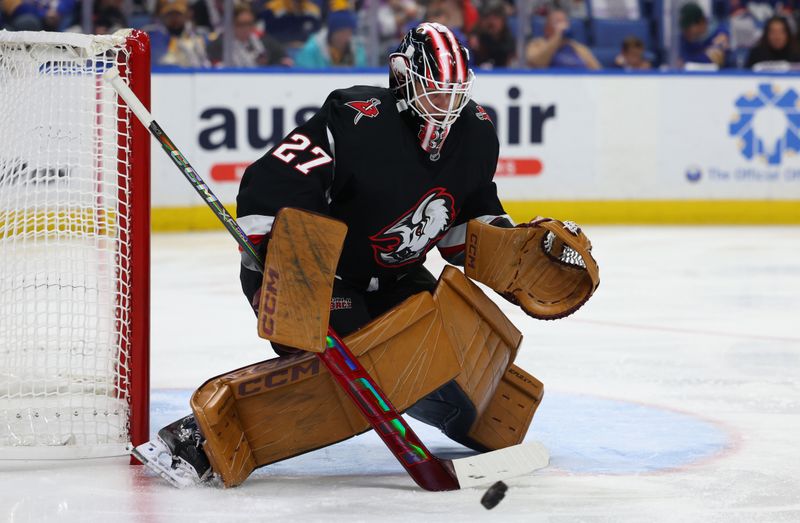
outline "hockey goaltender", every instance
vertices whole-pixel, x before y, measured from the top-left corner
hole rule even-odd
[[[451,439],[481,453],[521,443],[544,393],[542,383],[514,363],[522,335],[473,281],[481,282],[537,319],[557,319],[573,313],[593,294],[600,281],[589,241],[576,224],[540,217],[516,227],[501,206],[493,180],[500,145],[488,114],[470,98],[474,78],[467,51],[444,25],[424,22],[407,33],[390,60],[390,88],[358,86],[331,92],[319,112],[245,170],[237,200],[238,223],[273,268],[265,276],[244,256],[241,271],[242,289],[259,317],[259,334],[270,340],[279,357],[212,378],[193,393],[192,414],[161,429],[156,439],[134,449],[134,455],[177,487],[204,481],[216,474],[227,487],[241,484],[255,468],[336,443],[367,430],[370,426],[313,353],[298,350],[304,337],[323,335],[329,323],[400,411],[440,429]],[[450,264],[437,280],[423,265],[427,251],[436,246]]]

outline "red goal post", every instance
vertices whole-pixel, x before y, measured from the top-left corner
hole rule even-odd
[[[147,34],[133,29],[101,36],[60,33],[0,31],[0,185],[0,459],[51,459],[96,457],[128,454],[129,447],[149,440],[149,348],[150,136],[101,75],[113,65],[147,107],[150,102],[150,52]]]

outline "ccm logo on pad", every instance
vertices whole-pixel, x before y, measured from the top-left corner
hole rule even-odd
[[[275,315],[277,307],[277,299],[279,274],[277,270],[269,268],[263,283],[261,305],[259,311],[259,318],[261,322],[261,328],[263,336],[269,336],[274,333],[275,325]]]
[[[272,389],[282,387],[312,376],[319,374],[320,370],[320,362],[319,358],[314,358],[305,363],[299,363],[294,365],[289,368],[279,369],[258,377],[240,383],[237,388],[237,398],[240,398],[261,393],[268,389]]]
[[[477,252],[477,248],[478,238],[477,234],[473,233],[469,235],[467,247],[466,252],[466,265],[471,269],[476,269],[476,264],[475,266]]]

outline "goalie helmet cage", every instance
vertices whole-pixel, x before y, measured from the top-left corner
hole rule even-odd
[[[149,440],[149,388],[149,286],[150,136],[101,75],[113,65],[147,107],[150,100],[150,49],[146,34],[132,29],[102,36],[57,33],[0,31],[0,283],[0,459],[67,459],[126,455],[132,446]]]

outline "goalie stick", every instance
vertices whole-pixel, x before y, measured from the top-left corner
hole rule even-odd
[[[439,459],[428,450],[365,369],[330,326],[328,326],[327,347],[321,352],[315,353],[322,361],[336,382],[348,396],[412,478],[421,488],[431,491],[447,491],[489,483],[528,473],[546,466],[550,462],[547,450],[538,442],[522,444],[475,456],[450,460]],[[104,78],[124,101],[140,122],[159,142],[163,149],[245,252],[263,273],[264,262],[245,233],[162,129],[131,89],[124,82],[115,66],[104,73]]]

